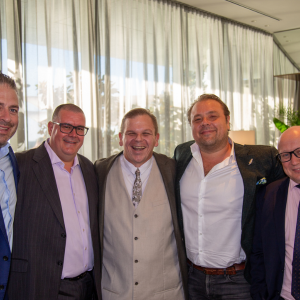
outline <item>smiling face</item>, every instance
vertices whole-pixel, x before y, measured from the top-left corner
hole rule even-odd
[[[84,136],[77,135],[75,129],[70,133],[68,134],[60,132],[60,126],[51,122],[48,123],[48,130],[50,137],[49,143],[51,148],[64,163],[69,162],[73,162],[74,159],[78,151],[82,145],[84,140]],[[60,123],[67,123],[74,126],[85,126],[85,118],[84,114],[67,110],[62,109],[59,113],[58,118],[53,121]]]
[[[133,118],[127,118],[125,121],[124,133],[119,133],[119,142],[120,146],[124,146],[124,151],[123,153],[126,159],[136,167],[138,168],[142,165],[152,157],[154,147],[158,146],[159,135],[158,132],[155,136],[155,129],[153,123],[151,119],[148,115],[139,115]]]
[[[201,151],[208,152],[214,152],[219,150],[226,146],[228,142],[228,131],[230,128],[229,121],[230,117],[229,116],[226,118],[224,111],[220,103],[211,99],[207,99],[209,100],[204,100],[195,104],[191,112],[191,121],[192,133],[195,140]]]
[[[6,145],[7,141],[13,136],[17,129],[18,125],[18,110],[19,112],[18,98],[16,92],[6,84],[1,84],[0,87],[0,148]]]
[[[278,148],[279,153],[288,152],[294,151],[295,149],[300,148],[300,126],[295,126],[288,129],[281,135],[279,143]],[[290,161],[282,163],[283,169],[287,176],[297,183],[300,184],[300,158],[297,158],[293,153]]]

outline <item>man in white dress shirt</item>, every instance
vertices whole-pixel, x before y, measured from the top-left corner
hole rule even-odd
[[[178,216],[182,237],[185,241],[189,272],[188,285],[190,300],[209,299],[240,299],[244,300],[251,299],[250,292],[249,256],[251,252],[255,206],[254,202],[256,190],[261,184],[269,183],[284,176],[280,163],[276,159],[277,150],[273,147],[265,146],[251,146],[235,144],[227,135],[230,128],[230,113],[227,106],[215,95],[204,94],[193,103],[188,112],[188,119],[191,126],[194,140],[180,145],[175,150],[175,159],[177,163],[176,189]]]
[[[187,291],[187,268],[185,259],[184,246],[181,239],[178,225],[174,190],[175,170],[175,161],[163,155],[152,152],[158,144],[159,137],[156,117],[144,108],[137,108],[130,111],[124,116],[119,134],[120,144],[125,149],[118,154],[96,162],[95,167],[98,176],[100,196],[100,209],[99,213],[102,272],[102,300],[131,300],[135,299],[160,300],[188,300]]]

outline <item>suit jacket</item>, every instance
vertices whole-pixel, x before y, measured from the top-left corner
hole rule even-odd
[[[20,295],[23,300],[50,300],[57,299],[59,290],[64,258],[66,239],[66,233],[60,199],[52,166],[49,156],[43,143],[39,148],[16,154],[17,159],[20,169],[21,175],[18,187],[18,200],[16,208],[14,226],[14,235],[11,272],[8,289],[10,300],[20,299]],[[97,180],[93,168],[93,164],[86,158],[78,154],[79,162],[85,183],[89,205],[89,212],[91,232],[94,252],[94,273],[97,292],[100,292],[99,237],[97,216],[98,202],[98,193]]]
[[[11,261],[11,253],[8,239],[7,235],[4,221],[3,216],[1,210],[0,219],[0,255],[1,259],[0,260],[0,300],[7,299],[7,295],[6,290],[8,280]],[[9,155],[8,153],[12,165],[15,184],[16,190],[17,192],[17,188],[19,176],[19,171],[16,158],[11,147],[9,147]]]
[[[180,268],[183,287],[186,300],[188,299],[187,284],[187,270],[186,259],[184,249],[184,245],[180,235],[179,225],[178,225],[175,199],[174,188],[175,171],[174,166],[171,159],[161,154],[153,153],[155,159],[160,172],[164,182],[170,205],[171,213],[173,221],[174,231],[177,247]],[[98,177],[99,185],[99,198],[101,199],[99,207],[99,218],[100,234],[101,256],[101,266],[103,259],[103,247],[104,225],[105,197],[106,182],[108,174],[117,157],[124,152],[120,152],[119,154],[115,155],[103,160],[99,160],[95,162],[95,169]]]
[[[253,245],[253,251],[251,255],[251,273],[252,277],[251,294],[253,299],[280,299],[280,293],[282,288],[285,262],[285,214],[289,183],[289,178],[284,178],[269,185],[257,194],[257,211],[255,225],[255,231]]]
[[[257,188],[261,187],[260,185],[256,185],[259,180],[265,177],[268,183],[272,182],[285,176],[280,162],[276,159],[277,151],[274,147],[258,145],[242,145],[234,143],[235,154],[237,162],[244,184],[244,192],[241,227],[242,226],[241,245],[246,255],[246,265],[244,275],[248,282],[251,282],[249,257],[251,253],[254,229],[255,209],[255,199]],[[178,216],[178,220],[183,240],[184,238],[183,219],[181,206],[180,185],[180,180],[192,158],[192,155],[190,147],[195,141],[189,141],[176,147],[174,157],[177,162],[177,169],[175,186],[176,190],[176,196]]]

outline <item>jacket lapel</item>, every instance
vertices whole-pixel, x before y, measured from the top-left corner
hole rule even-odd
[[[175,194],[174,187],[174,179],[172,176],[172,172],[169,171],[166,165],[167,161],[168,160],[164,158],[166,157],[161,155],[154,152],[153,153],[153,154],[162,177],[167,194],[172,213],[173,217],[176,216]],[[173,201],[170,200],[173,199]]]
[[[284,263],[285,257],[285,218],[286,206],[287,202],[288,190],[290,179],[286,178],[279,187],[277,192],[274,196],[274,217],[276,230],[276,234],[278,243],[280,258]]]
[[[234,144],[234,149],[237,162],[243,180],[244,188],[243,208],[242,213],[242,228],[243,228],[247,219],[248,214],[253,204],[256,188],[257,176],[256,171],[257,167],[256,166],[256,162],[253,158],[248,152],[247,146],[239,145],[241,144]]]
[[[39,182],[42,189],[53,210],[53,211],[57,218],[63,228],[65,228],[61,204],[58,191],[54,174],[51,162],[47,151],[43,142],[43,144],[36,149],[33,160],[37,163],[33,165],[33,169],[36,176],[38,182]]]
[[[192,158],[192,154],[191,151],[190,146],[189,146],[185,148],[180,155],[180,159],[177,160],[176,171],[176,182],[178,183],[183,175],[185,171],[185,170]]]
[[[108,174],[111,168],[117,157],[121,155],[123,152],[122,150],[120,153],[116,155],[106,159],[100,159],[104,161],[101,164],[101,169],[98,169],[98,166],[96,166],[96,171],[98,180],[99,188],[99,200],[100,198],[99,207],[99,227],[100,237],[101,257],[101,261],[102,263],[103,255],[103,247],[104,225],[104,221],[105,203],[105,199],[106,183]]]

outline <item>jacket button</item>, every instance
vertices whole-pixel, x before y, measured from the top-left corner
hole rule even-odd
[[[139,216],[136,214],[133,216],[136,218]]]
[[[61,265],[62,267],[63,263],[62,261],[58,261],[57,263],[60,267]]]
[[[4,285],[0,285],[0,290],[4,290]]]
[[[138,282],[135,282],[135,285],[138,285]]]
[[[138,237],[133,238],[136,240],[138,240]]]
[[[138,260],[135,260],[135,263],[138,263]]]
[[[66,234],[64,233],[62,233],[61,236],[62,238],[66,238]]]
[[[6,261],[8,261],[8,257],[7,256],[3,256],[3,260]]]

